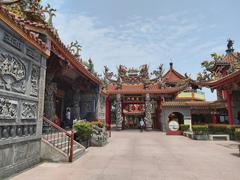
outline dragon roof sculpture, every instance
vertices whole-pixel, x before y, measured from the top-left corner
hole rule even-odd
[[[137,92],[138,87],[139,88],[143,90],[144,89],[162,89],[182,87],[186,85],[191,80],[190,77],[183,76],[181,75],[171,68],[168,72],[164,75],[163,65],[161,63],[157,70],[152,71],[154,72],[149,73],[149,69],[148,65],[144,64],[138,68],[128,68],[123,65],[119,65],[117,69],[117,74],[113,74],[115,73],[109,71],[109,67],[105,66],[105,70],[104,72],[105,78],[108,82],[108,87],[111,89],[115,88],[116,89],[126,89],[124,90],[135,88]],[[177,73],[178,79],[171,80],[175,73]]]

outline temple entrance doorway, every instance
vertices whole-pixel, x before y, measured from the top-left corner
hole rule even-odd
[[[140,120],[145,118],[141,115],[127,115],[125,118],[125,125],[126,129],[139,129],[140,127]]]
[[[180,124],[184,124],[184,115],[182,113],[178,112],[173,112],[167,117],[169,118],[169,122],[174,120],[175,121],[176,121]]]

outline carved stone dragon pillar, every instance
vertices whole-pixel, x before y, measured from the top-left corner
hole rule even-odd
[[[123,120],[122,113],[122,108],[121,95],[119,94],[117,94],[117,98],[116,109],[117,113],[116,111],[116,126],[118,130],[122,130],[122,124]]]
[[[151,115],[152,105],[150,101],[150,95],[148,94],[146,94],[145,105],[145,117],[144,119],[146,127],[146,130],[152,130],[152,120]]]

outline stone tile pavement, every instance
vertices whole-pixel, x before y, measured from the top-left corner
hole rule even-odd
[[[89,148],[87,153],[75,162],[71,163],[43,163],[12,178],[14,180],[88,180],[240,180],[240,158],[237,153],[238,153],[236,142],[230,141],[196,141],[180,136],[167,136],[161,132],[145,132],[141,133],[138,131],[123,131],[121,132],[113,132],[108,144],[104,147],[99,148],[95,147]]]

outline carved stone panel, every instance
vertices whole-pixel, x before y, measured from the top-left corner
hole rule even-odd
[[[0,148],[0,168],[7,166],[12,164],[13,158],[13,152],[12,145],[8,146],[4,146]]]
[[[3,120],[10,119],[16,119],[17,117],[17,108],[18,102],[16,101],[5,98],[1,98],[0,96],[0,120],[5,119]]]
[[[20,51],[23,51],[23,43],[18,39],[10,34],[6,32],[5,31],[3,41],[8,44]]]
[[[15,151],[15,155],[14,162],[17,163],[25,160],[27,156],[27,155],[26,151],[27,153],[28,144],[26,143],[21,143],[14,145],[16,146]]]
[[[20,93],[25,93],[26,89],[26,69],[25,65],[21,62],[21,60],[11,54],[5,53],[0,52],[0,88],[3,89],[10,91],[14,91]]]
[[[27,102],[23,102],[22,104],[21,119],[36,119],[37,117],[37,104],[35,103]]]
[[[29,47],[27,47],[26,50],[26,55],[30,57],[31,58],[32,58],[36,60],[40,60],[41,59],[41,55],[36,52],[36,51]]]
[[[40,68],[34,65],[32,66],[31,79],[31,90],[30,94],[33,96],[38,96],[39,86],[40,70]]]

